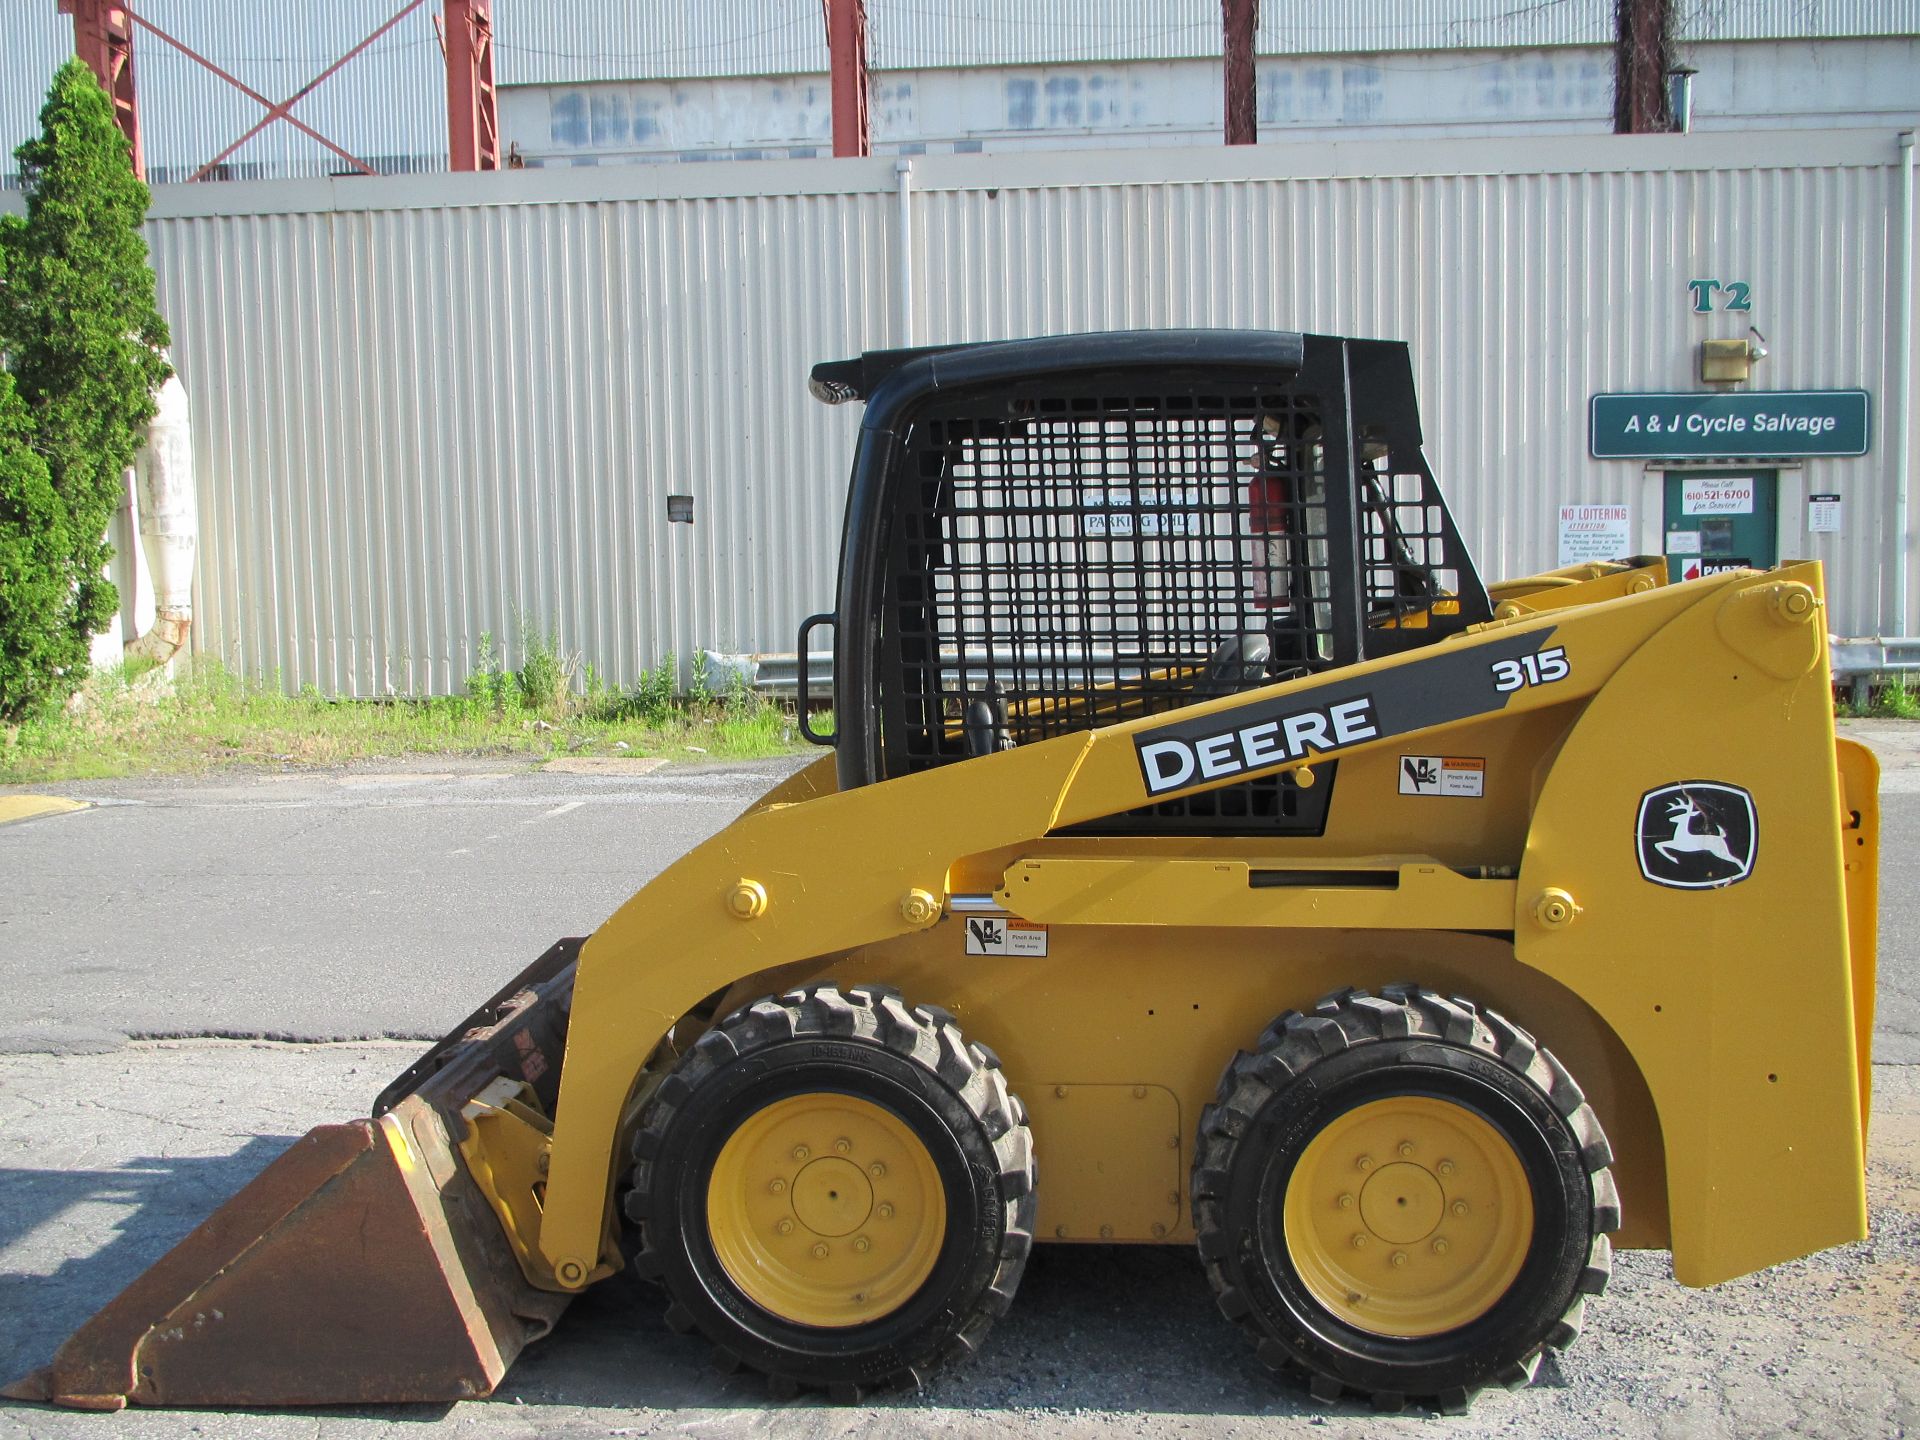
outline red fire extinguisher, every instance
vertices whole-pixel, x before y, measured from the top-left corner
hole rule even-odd
[[[1285,448],[1272,432],[1274,423],[1270,417],[1263,424],[1255,470],[1248,482],[1247,499],[1248,527],[1251,538],[1252,604],[1263,609],[1286,606],[1291,600],[1288,567],[1288,537],[1291,533],[1292,503],[1291,483],[1284,466]]]

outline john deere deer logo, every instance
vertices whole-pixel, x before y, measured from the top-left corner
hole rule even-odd
[[[1736,883],[1750,875],[1757,858],[1758,824],[1751,794],[1736,786],[1714,782],[1690,781],[1661,787],[1641,797],[1637,827],[1637,849],[1641,874],[1650,882],[1674,888],[1716,888]]]

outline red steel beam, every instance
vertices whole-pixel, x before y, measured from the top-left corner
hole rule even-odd
[[[444,0],[450,168],[457,172],[501,169],[493,59],[492,0]]]
[[[1257,103],[1255,73],[1255,39],[1258,22],[1259,0],[1222,0],[1224,55],[1224,130],[1226,145],[1251,145],[1257,143]]]
[[[830,60],[832,107],[833,152],[836,157],[870,155],[869,76],[867,57],[865,0],[823,0]]]
[[[133,32],[128,8],[102,0],[58,0],[58,12],[74,15],[75,54],[95,73],[110,97],[118,125],[129,142],[133,172],[142,179],[146,177],[133,63]]]
[[[1673,62],[1673,0],[1616,0],[1615,133],[1629,134],[1670,132],[1674,127],[1668,92],[1668,74]]]

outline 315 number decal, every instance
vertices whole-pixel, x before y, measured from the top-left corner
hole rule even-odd
[[[1523,688],[1548,684],[1566,679],[1570,674],[1570,665],[1563,647],[1554,647],[1514,659],[1495,661],[1491,667],[1495,691],[1503,693],[1512,692]]]

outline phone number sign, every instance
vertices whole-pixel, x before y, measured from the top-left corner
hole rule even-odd
[[[1592,395],[1590,409],[1590,451],[1594,458],[1637,459],[1696,458],[1759,458],[1813,456],[1861,456],[1869,452],[1870,400],[1865,390],[1722,393],[1628,393]]]

